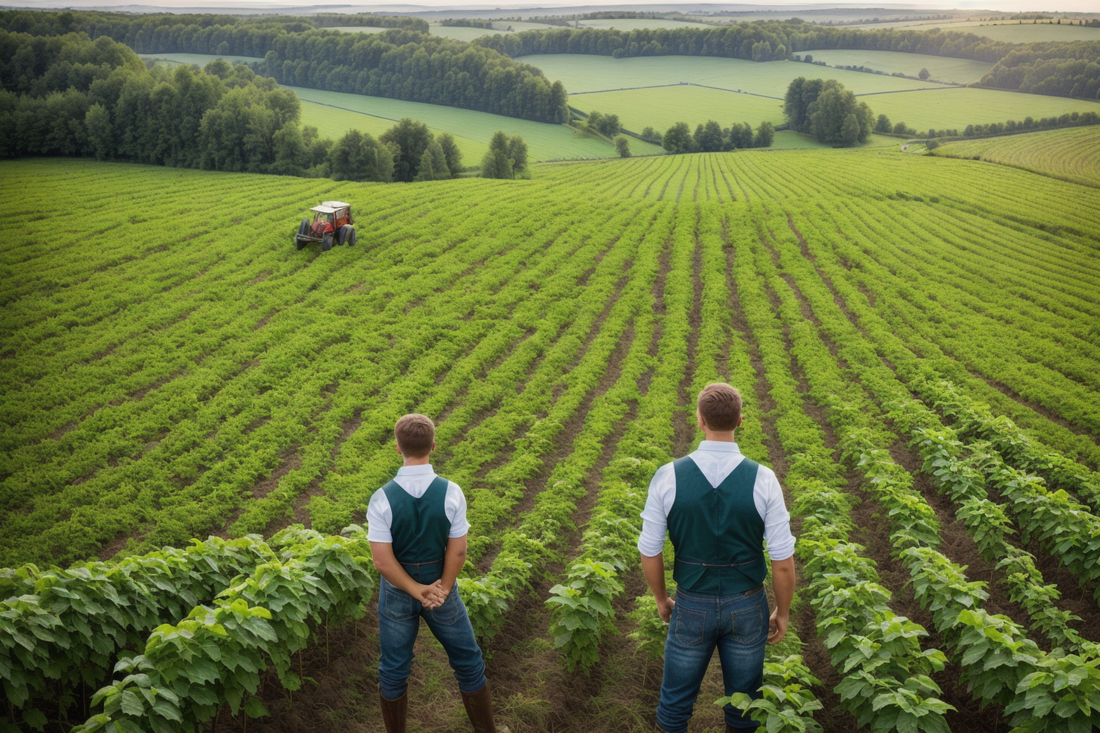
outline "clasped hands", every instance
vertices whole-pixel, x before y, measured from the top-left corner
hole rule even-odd
[[[444,588],[441,579],[429,585],[419,585],[415,597],[421,602],[424,609],[431,610],[440,607],[446,600],[451,592],[451,588]]]

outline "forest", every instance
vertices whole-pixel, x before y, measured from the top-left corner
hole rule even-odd
[[[258,76],[248,66],[217,59],[201,70],[188,66],[148,69],[131,49],[104,36],[92,41],[80,33],[43,37],[0,31],[0,157],[31,155],[86,156],[179,167],[382,182],[444,179],[456,175],[463,165],[452,136],[444,133],[436,140],[425,125],[405,118],[378,139],[352,130],[337,141],[319,137],[316,128],[299,126],[300,103],[293,91],[279,88],[272,79]]]
[[[274,78],[278,83],[459,107],[537,121],[559,123],[569,120],[564,86],[548,81],[537,68],[516,62],[488,48],[426,35],[427,25],[410,24],[375,34],[353,34],[320,29],[294,18],[265,16],[251,21],[223,16],[157,15],[139,16],[117,13],[71,13],[47,14],[24,11],[0,11],[0,28],[45,37],[82,31],[94,40],[106,36],[129,46],[138,53],[162,53],[181,52],[256,57],[254,71]]]

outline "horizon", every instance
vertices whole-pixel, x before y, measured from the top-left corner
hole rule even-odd
[[[273,2],[269,0],[233,0],[229,3],[212,0],[162,0],[155,2],[114,2],[99,0],[31,0],[24,3],[1,6],[7,9],[72,10],[111,10],[124,12],[128,9],[163,9],[168,12],[218,9],[228,7],[232,10],[262,11],[269,8],[274,11],[323,9],[327,12],[368,12],[427,13],[448,9],[472,11],[528,11],[533,9],[592,8],[618,7],[631,8],[667,7],[674,4],[657,2],[641,3],[628,0],[607,0],[593,4],[559,1],[520,3],[471,3],[458,0],[424,0],[414,3],[329,3]],[[964,0],[960,2],[900,3],[848,2],[824,3],[810,3],[779,0],[768,4],[750,3],[687,3],[690,7],[743,8],[747,11],[794,8],[807,10],[872,8],[889,10],[924,9],[937,11],[966,10],[1012,13],[1029,12],[1060,13],[1097,13],[1096,0],[1061,0],[1056,7],[1037,7],[1033,0],[999,0],[995,2],[980,0]]]

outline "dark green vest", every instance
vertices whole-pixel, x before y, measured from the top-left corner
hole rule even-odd
[[[755,506],[753,493],[758,464],[745,457],[718,487],[712,487],[695,462],[688,456],[674,462],[676,493],[674,504],[668,516],[668,530],[675,552],[674,579],[686,591],[707,594],[728,595],[753,589],[762,583],[768,573],[763,551],[764,523]]]
[[[403,564],[420,564],[441,561],[445,553],[451,527],[445,512],[445,501],[449,483],[446,479],[437,476],[420,498],[414,498],[393,480],[382,487],[390,506],[392,518],[391,523],[392,547],[396,559]],[[438,576],[442,576],[442,562],[438,562]],[[435,582],[431,580],[419,579],[423,583]]]

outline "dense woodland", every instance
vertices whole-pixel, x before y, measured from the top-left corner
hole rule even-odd
[[[0,28],[43,36],[80,30],[95,39],[106,35],[142,53],[203,53],[264,58],[253,66],[255,71],[284,84],[452,106],[543,122],[562,123],[569,119],[566,90],[560,83],[550,83],[539,70],[484,47],[427,35],[425,22],[370,35],[323,30],[294,17],[270,16],[247,20],[220,16],[133,15],[117,13],[38,13],[27,11],[0,12]],[[367,18],[371,16],[323,16],[328,23],[333,18]]]
[[[826,27],[794,19],[785,21],[761,21],[709,28],[643,29],[630,31],[562,28],[483,37],[472,42],[514,57],[536,54],[570,53],[625,57],[671,55],[727,57],[761,62],[786,59],[792,54],[824,49],[878,50],[926,54],[991,62],[996,64],[979,84],[1004,89],[1094,99],[1100,92],[1100,42],[1014,44],[992,40],[973,33],[946,32],[939,29],[920,31],[883,29],[863,30]]]
[[[448,179],[462,170],[461,156],[452,138],[445,133],[436,141],[425,125],[405,119],[378,139],[354,131],[338,141],[319,138],[316,128],[299,126],[300,103],[294,92],[280,88],[272,79],[256,75],[247,65],[215,60],[200,71],[190,66],[147,68],[131,49],[104,36],[92,41],[83,33],[44,37],[0,30],[0,158],[27,155],[90,156],[172,166],[226,171],[333,177],[339,180],[403,181]]]

